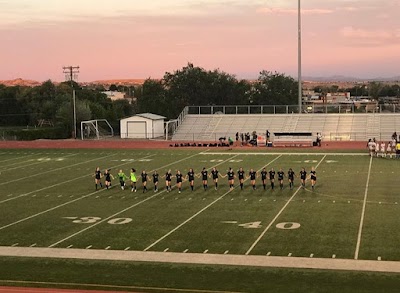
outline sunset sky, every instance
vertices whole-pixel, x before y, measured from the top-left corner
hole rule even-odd
[[[162,77],[165,72],[181,68],[189,62],[207,69],[219,68],[242,78],[255,78],[261,70],[279,71],[297,77],[297,0],[76,0],[0,0],[0,79],[20,78],[39,80],[63,80],[62,65],[77,65],[81,66],[80,81],[88,81],[101,79]],[[302,0],[303,12],[303,76],[323,76],[342,75],[366,78],[400,76],[400,0]]]

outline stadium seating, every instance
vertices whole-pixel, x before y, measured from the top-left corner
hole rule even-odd
[[[260,134],[265,134],[267,128],[271,133],[271,139],[274,140],[272,132],[311,132],[316,135],[317,132],[322,133],[324,141],[363,141],[374,137],[378,140],[390,140],[391,134],[395,131],[400,132],[400,114],[378,114],[375,113],[371,114],[274,114],[255,114],[251,115],[239,114],[216,114],[202,115],[188,114],[174,135],[172,139],[176,141],[217,141],[221,137],[235,137],[236,132],[245,133],[255,131]]]

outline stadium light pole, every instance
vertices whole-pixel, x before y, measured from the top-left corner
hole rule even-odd
[[[298,100],[299,114],[303,113],[302,112],[302,44],[301,19],[301,0],[298,0]]]

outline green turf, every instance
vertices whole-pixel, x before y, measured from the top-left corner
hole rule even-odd
[[[340,155],[332,153],[293,154],[289,152],[256,155],[216,149],[210,150],[213,154],[202,153],[205,149],[192,150],[172,149],[168,150],[0,150],[0,246],[39,247],[80,248],[123,250],[140,250],[203,253],[264,255],[301,257],[336,258],[351,259],[355,257],[358,235],[365,194],[367,198],[359,255],[359,259],[378,260],[400,260],[398,245],[400,237],[397,232],[399,211],[397,185],[400,164],[398,160],[383,158],[374,158],[369,172],[370,156]],[[213,182],[209,179],[209,189],[204,191],[198,178],[193,193],[185,181],[181,195],[175,189],[167,194],[161,179],[158,193],[153,193],[153,184],[149,182],[149,191],[143,195],[139,179],[137,193],[120,189],[117,180],[113,181],[113,189],[95,191],[92,173],[98,165],[101,169],[110,168],[114,176],[122,168],[127,175],[132,167],[139,171],[145,169],[150,175],[155,168],[162,175],[170,168],[174,174],[179,168],[185,175],[191,166],[197,173],[204,167],[209,168],[216,166],[224,176],[229,167],[259,170],[263,167],[287,170],[292,167],[297,174],[303,165],[309,172],[311,166],[317,166],[318,179],[316,189],[312,191],[309,182],[304,190],[299,188],[299,177],[295,181],[295,188],[290,191],[286,177],[284,189],[280,190],[278,184],[273,192],[268,184],[266,192],[257,178],[257,190],[252,190],[247,180],[243,190],[239,189],[237,178],[234,190],[230,191],[226,179],[219,179],[219,190],[214,190]],[[295,276],[312,276],[308,271],[292,271]],[[282,229],[282,223],[290,223],[283,227],[300,226],[296,229]],[[233,270],[249,274],[245,268]],[[370,177],[367,193],[366,188],[368,173]],[[259,269],[260,276],[268,271]],[[334,276],[347,274],[335,272]]]

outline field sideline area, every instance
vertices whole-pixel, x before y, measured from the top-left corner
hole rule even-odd
[[[372,158],[363,150],[336,151],[327,149],[269,150],[236,148],[232,150],[214,149],[31,149],[0,149],[0,285],[4,286],[57,288],[139,292],[261,292],[391,292],[400,286],[399,213],[398,179],[400,172],[399,160],[384,158]],[[305,190],[300,187],[300,177],[295,178],[295,188],[290,190],[286,177],[283,191],[276,182],[274,192],[268,184],[264,191],[257,177],[257,189],[253,191],[247,178],[241,191],[236,177],[234,189],[230,190],[226,178],[219,178],[218,191],[210,178],[208,191],[203,190],[200,178],[196,178],[194,192],[185,181],[181,194],[175,189],[166,193],[164,180],[161,178],[158,192],[153,192],[153,183],[149,182],[149,191],[145,194],[138,179],[138,193],[131,192],[129,188],[121,190],[116,177],[110,190],[95,190],[93,172],[98,165],[102,170],[109,168],[115,177],[121,168],[128,176],[130,168],[136,168],[138,176],[143,169],[150,175],[156,170],[162,175],[170,168],[173,174],[179,169],[185,175],[191,167],[198,174],[204,166],[209,170],[215,166],[224,176],[230,166],[236,171],[242,166],[248,175],[249,168],[259,171],[263,168],[288,171],[290,167],[298,174],[302,166],[308,171],[315,166],[317,173],[317,185],[313,191],[308,180]]]

